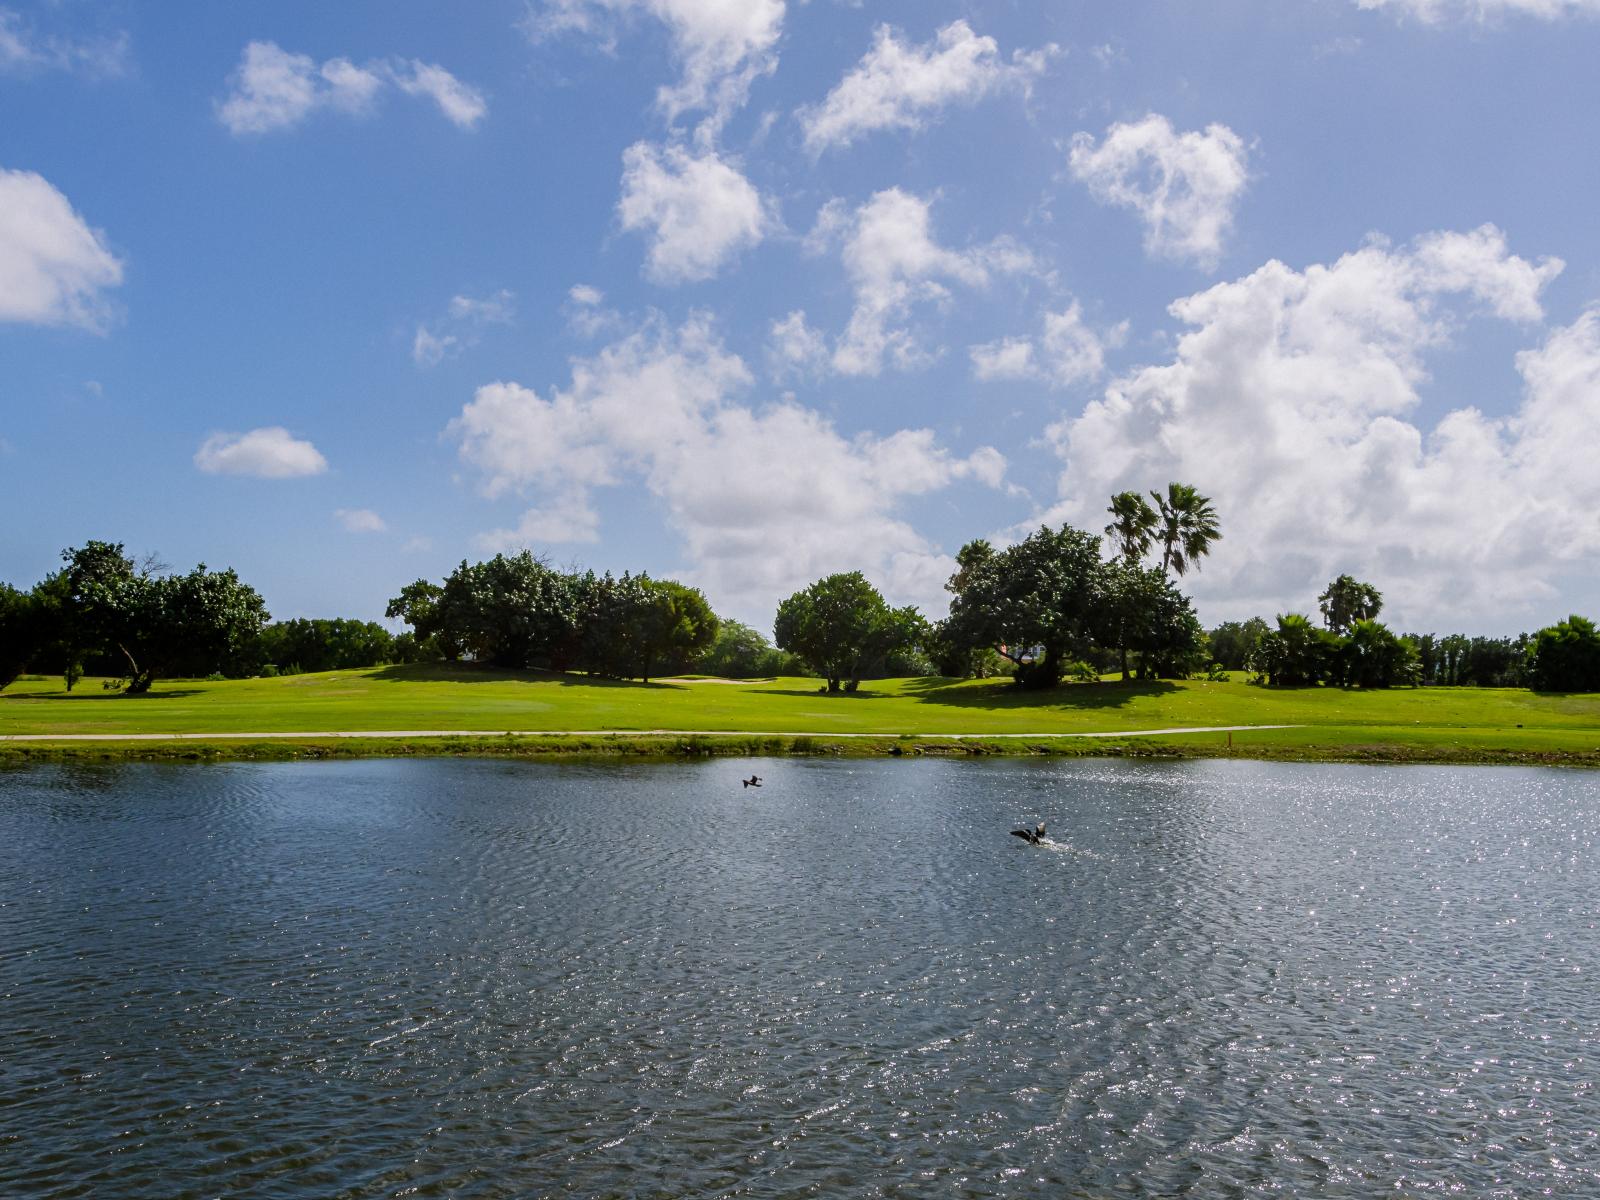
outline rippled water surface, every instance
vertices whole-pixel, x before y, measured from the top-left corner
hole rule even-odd
[[[0,1197],[1043,1196],[1600,1196],[1600,874],[1595,843],[1600,777],[1548,771],[1263,765],[791,760],[613,768],[440,761],[0,771]],[[1034,849],[1007,831],[1040,818],[1058,841]]]

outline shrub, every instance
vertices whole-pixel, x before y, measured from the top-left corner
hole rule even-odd
[[[1539,691],[1583,692],[1600,691],[1600,633],[1589,619],[1573,614],[1565,621],[1539,631],[1529,652],[1530,686]]]

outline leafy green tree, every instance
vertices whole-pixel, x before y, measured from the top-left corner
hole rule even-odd
[[[426,580],[419,579],[403,588],[399,595],[389,601],[384,615],[389,619],[400,619],[410,626],[414,640],[407,652],[432,655],[429,648],[436,649],[439,656],[451,662],[460,659],[463,646],[446,632],[442,603],[445,588]]]
[[[392,660],[395,638],[378,623],[343,619],[307,619],[297,618],[268,625],[262,632],[256,648],[256,665],[271,663],[281,672],[292,667],[304,673],[375,666]]]
[[[828,576],[787,598],[779,606],[775,623],[776,640],[778,647],[796,654],[826,680],[829,693],[858,690],[861,681],[894,651],[917,642],[926,633],[926,624],[914,608],[893,609],[859,571]]]
[[[40,590],[52,602],[62,664],[69,675],[85,656],[104,649],[118,657],[114,670],[121,671],[127,664],[127,651],[119,644],[119,629],[112,622],[115,608],[106,602],[112,596],[121,595],[123,609],[129,607],[131,592],[150,572],[140,572],[121,544],[90,540],[82,547],[61,552],[66,568],[41,583]]]
[[[1209,498],[1200,495],[1194,486],[1170,481],[1166,495],[1153,491],[1149,494],[1156,500],[1158,515],[1156,539],[1162,547],[1162,569],[1182,577],[1192,565],[1198,570],[1199,560],[1208,554],[1212,543],[1221,539],[1219,521]]]
[[[1106,603],[1099,621],[1098,640],[1117,646],[1124,679],[1129,677],[1128,651],[1138,654],[1140,678],[1146,679],[1165,677],[1186,677],[1201,666],[1206,645],[1205,636],[1190,602],[1160,570],[1120,561],[1105,565],[1102,594]]]
[[[1498,638],[1472,637],[1456,634],[1438,637],[1432,634],[1407,634],[1418,651],[1420,679],[1423,684],[1440,686],[1529,687],[1529,658],[1534,639],[1528,634]]]
[[[1415,686],[1420,678],[1420,661],[1415,645],[1408,639],[1399,637],[1375,620],[1356,620],[1348,636],[1340,640],[1334,654],[1335,670],[1342,685],[1370,688],[1385,688],[1402,685]]]
[[[991,648],[1014,665],[1017,685],[1027,688],[1050,688],[1059,683],[1068,663],[1084,657],[1098,629],[1103,629],[1109,586],[1098,537],[1064,524],[1059,530],[1045,527],[1000,552],[982,539],[969,543],[957,554],[958,570],[945,587],[954,594],[949,616],[941,627],[941,636],[954,646]]]
[[[0,583],[0,691],[14,681],[44,648],[45,635],[38,603],[31,593],[23,592],[7,584]]]
[[[633,640],[637,650],[636,675],[647,683],[660,664],[674,671],[683,670],[694,657],[709,647],[715,638],[719,622],[703,594],[698,590],[674,581],[641,577],[644,597],[637,615],[638,628]]]
[[[991,648],[952,641],[949,622],[940,622],[930,630],[930,635],[925,644],[925,651],[936,674],[947,678],[989,678],[1003,673],[1007,666],[1006,661]]]
[[[1107,511],[1112,514],[1113,521],[1105,527],[1105,535],[1113,540],[1121,558],[1130,564],[1135,564],[1149,551],[1162,520],[1155,510],[1137,491],[1124,491],[1113,496]]]
[[[268,615],[261,597],[231,570],[210,572],[203,563],[185,575],[161,575],[151,568],[137,569],[119,545],[92,541],[80,549],[64,551],[73,604],[79,614],[78,627],[113,648],[126,663],[127,693],[146,693],[158,676],[211,674],[255,642]]]
[[[1589,619],[1573,614],[1565,621],[1538,631],[1530,648],[1528,673],[1531,687],[1538,691],[1563,692],[1600,692],[1600,633]]]
[[[650,599],[645,584],[645,577],[626,573],[617,578],[608,573],[600,577],[590,571],[577,579],[578,610],[576,620],[577,639],[573,665],[592,674],[621,679],[637,675],[642,653],[639,644]]]
[[[1136,568],[1151,546],[1160,523],[1159,515],[1137,491],[1124,491],[1113,496],[1108,511],[1114,519],[1103,531],[1115,544],[1122,564],[1130,569]],[[1117,651],[1123,682],[1130,680],[1129,645],[1131,634],[1127,627],[1128,611],[1118,606],[1115,626],[1106,639]],[[1129,587],[1125,579],[1120,586],[1124,591]]]
[[[439,661],[444,656],[436,640],[431,637],[419,641],[414,632],[408,630],[394,636],[391,646],[390,661],[397,664],[413,664]]]
[[[1349,635],[1357,622],[1374,620],[1382,607],[1382,596],[1373,585],[1361,582],[1346,574],[1338,576],[1317,599],[1327,628],[1337,634]]]
[[[1226,670],[1245,670],[1261,637],[1270,631],[1267,623],[1259,617],[1254,617],[1244,622],[1224,622],[1208,632],[1209,647],[1212,659]]]
[[[473,565],[464,561],[445,581],[431,615],[442,643],[459,646],[477,661],[510,668],[548,667],[565,671],[576,655],[579,630],[580,591],[577,577],[557,571],[525,550],[513,556],[501,555]]]
[[[729,678],[748,678],[780,673],[777,669],[781,654],[758,630],[737,621],[722,617],[712,643],[700,655],[694,665],[696,670],[706,674]]]
[[[1528,654],[1533,640],[1528,634],[1521,634],[1514,638],[1473,638],[1468,656],[1468,671],[1473,685],[1484,687],[1527,687]]]
[[[1322,683],[1332,674],[1341,639],[1328,631],[1317,627],[1304,614],[1290,613],[1277,617],[1277,629],[1268,632],[1259,639],[1248,668],[1262,681],[1277,686],[1306,686]]]
[[[67,691],[72,690],[82,673],[86,639],[81,625],[78,607],[74,602],[68,570],[62,569],[51,574],[34,586],[30,594],[33,603],[36,635],[41,642],[32,661],[36,669],[62,672]]]
[[[867,678],[920,678],[933,677],[941,674],[925,647],[926,642],[932,635],[932,626],[923,621],[924,631],[912,641],[887,653],[879,667],[867,673]]]

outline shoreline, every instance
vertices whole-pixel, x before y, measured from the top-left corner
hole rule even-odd
[[[1542,750],[1464,745],[1444,746],[1377,740],[1360,744],[1303,742],[1256,743],[1224,740],[1229,733],[1284,729],[1304,730],[1304,726],[1239,726],[1162,730],[1060,734],[949,734],[837,733],[815,734],[666,731],[479,732],[475,731],[34,735],[0,737],[0,768],[46,763],[319,761],[337,759],[440,757],[576,761],[685,761],[713,757],[1022,757],[1187,759],[1411,765],[1552,766],[1600,769],[1600,750]]]
[[[457,737],[526,738],[686,737],[899,739],[916,738],[949,740],[1154,737],[1158,736],[1304,728],[1293,724],[1200,726],[1121,731],[1049,732],[943,733],[711,730],[657,728],[632,730],[607,729],[589,730],[368,730],[269,732],[227,732],[79,733],[0,735],[0,743],[209,741],[220,740],[436,739]]]

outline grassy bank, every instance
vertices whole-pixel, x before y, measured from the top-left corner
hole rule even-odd
[[[928,754],[1219,755],[1229,753],[1227,735],[1215,732],[1090,740],[1068,735],[1206,726],[1291,724],[1297,728],[1234,732],[1232,754],[1260,758],[1435,762],[1552,762],[1600,766],[1600,696],[1541,695],[1512,689],[1438,689],[1361,692],[1330,689],[1265,690],[1241,680],[1071,684],[1043,693],[1023,693],[1005,681],[877,680],[862,694],[829,697],[818,693],[815,680],[790,678],[735,684],[690,680],[636,684],[567,676],[432,665],[323,673],[266,680],[165,682],[143,697],[125,697],[86,679],[69,695],[57,679],[23,679],[0,695],[0,735],[291,733],[309,735],[282,741],[235,739],[212,742],[0,742],[0,757],[8,760],[138,758],[270,758],[431,754],[511,755]],[[479,731],[472,736],[420,737],[358,741],[316,737],[333,731]],[[499,731],[592,731],[580,736],[499,737]],[[937,740],[934,735],[969,735],[960,743]],[[653,732],[703,730],[706,736]]]

